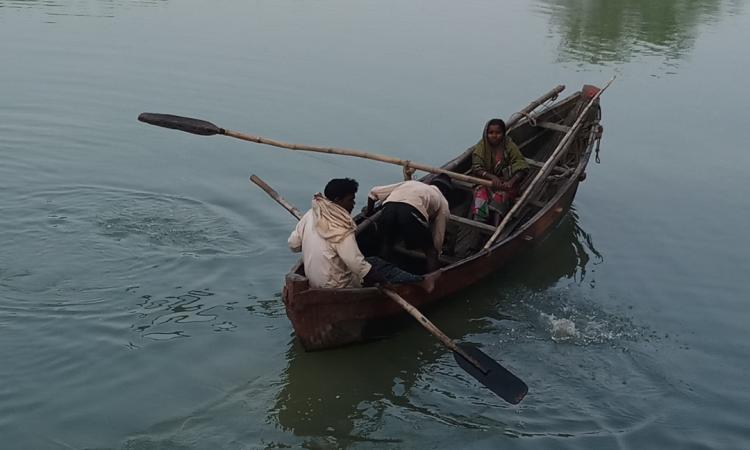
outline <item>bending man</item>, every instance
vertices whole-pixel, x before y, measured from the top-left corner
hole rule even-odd
[[[403,240],[407,248],[423,250],[427,259],[427,271],[432,272],[439,268],[438,258],[442,249],[447,219],[451,213],[446,197],[453,186],[448,176],[442,174],[433,178],[429,185],[421,182],[411,180],[389,185],[373,187],[369,192],[367,208],[364,215],[372,215],[376,201],[383,203],[383,212],[377,223],[383,235],[383,255],[386,259],[396,242]]]

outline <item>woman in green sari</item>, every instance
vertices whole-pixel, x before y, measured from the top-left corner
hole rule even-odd
[[[477,187],[474,192],[474,199],[471,210],[471,218],[486,223],[498,224],[504,214],[508,212],[512,201],[517,195],[517,187],[527,172],[529,167],[525,159],[516,145],[506,134],[506,125],[504,121],[498,118],[489,120],[484,128],[482,139],[473,147],[472,156],[472,175],[491,180],[493,185],[491,189],[483,186]]]

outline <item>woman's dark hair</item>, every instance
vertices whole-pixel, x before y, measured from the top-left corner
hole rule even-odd
[[[333,179],[328,182],[324,190],[324,194],[326,198],[332,201],[335,201],[343,198],[350,194],[356,194],[358,187],[358,183],[356,180],[348,178],[340,178],[338,179]]]
[[[503,135],[505,135],[506,131],[506,125],[505,123],[502,119],[496,118],[490,120],[487,124],[485,129],[485,133],[486,133],[490,126],[493,125],[499,125],[502,131]]]

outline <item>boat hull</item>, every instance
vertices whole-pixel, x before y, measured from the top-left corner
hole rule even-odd
[[[400,306],[375,288],[329,289],[311,288],[300,267],[301,261],[286,276],[283,297],[287,315],[292,324],[297,338],[306,350],[319,350],[361,342],[380,336],[384,324],[391,325],[408,316]],[[576,151],[577,163],[567,174],[565,179],[545,202],[543,206],[533,211],[530,216],[508,235],[503,237],[487,249],[443,267],[432,291],[428,293],[418,285],[397,285],[391,288],[416,307],[421,309],[447,298],[508,266],[517,257],[539,243],[551,233],[569,210],[575,197],[579,184],[585,177],[585,170],[595,142],[598,119],[598,115],[579,137],[580,141]],[[444,166],[450,170],[461,160],[467,158],[465,153]]]
[[[287,315],[302,346],[307,350],[320,350],[365,341],[375,337],[379,328],[377,321],[388,320],[405,314],[402,308],[375,288],[341,289],[311,289],[306,279],[295,273],[287,274],[283,295]],[[428,293],[418,286],[412,285],[397,286],[394,290],[418,309],[432,304],[452,295],[504,268],[514,259],[545,238],[561,220],[570,208],[578,186],[577,182],[571,184],[567,191],[543,213],[536,220],[530,221],[529,226],[486,251],[454,265],[443,268],[432,292]]]

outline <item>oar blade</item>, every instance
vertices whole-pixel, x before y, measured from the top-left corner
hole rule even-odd
[[[207,121],[186,117],[167,114],[149,113],[143,112],[138,117],[139,121],[162,127],[180,130],[194,134],[208,136],[219,134],[224,134],[224,130],[218,127],[212,123]]]
[[[455,358],[460,367],[493,392],[511,404],[518,404],[524,397],[528,391],[528,387],[523,381],[473,345],[465,344],[456,344],[463,350],[477,361],[488,373],[484,373],[457,352],[453,352]]]

